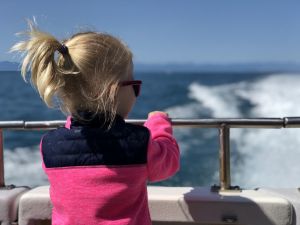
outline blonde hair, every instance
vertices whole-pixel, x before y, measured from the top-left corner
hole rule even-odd
[[[25,56],[22,63],[21,74],[26,82],[26,72],[31,70],[31,82],[38,91],[40,96],[48,107],[54,107],[54,98],[57,97],[59,106],[64,113],[80,118],[78,111],[84,111],[94,112],[94,114],[103,113],[107,122],[112,123],[116,115],[117,107],[117,94],[119,86],[119,82],[129,78],[129,71],[132,64],[132,52],[120,40],[106,33],[86,32],[76,34],[61,43],[54,37],[50,34],[40,31],[34,22],[29,21],[29,30],[23,33],[29,38],[16,44],[11,49],[11,51],[23,52]],[[65,46],[67,47],[66,51],[58,55],[55,53]]]

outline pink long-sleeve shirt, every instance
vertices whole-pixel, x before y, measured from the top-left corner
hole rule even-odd
[[[43,167],[48,177],[50,184],[50,197],[53,205],[52,216],[52,225],[151,225],[151,220],[148,207],[147,190],[147,182],[160,181],[172,176],[179,170],[180,160],[180,155],[178,146],[176,141],[172,134],[172,129],[171,124],[167,116],[161,113],[157,113],[150,117],[144,125],[150,131],[146,154],[146,163],[118,165],[96,165],[50,166],[46,165],[48,155],[53,156],[51,151],[56,145],[63,148],[63,141],[57,141],[47,145],[45,135],[41,143],[41,151],[43,159]],[[71,123],[69,118],[64,129],[68,132],[72,130]],[[62,157],[71,157],[73,153],[68,153]],[[55,132],[51,136],[55,136]]]

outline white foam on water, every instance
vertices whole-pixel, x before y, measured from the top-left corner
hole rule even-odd
[[[269,76],[263,79],[249,85],[247,89],[241,89],[237,90],[239,96],[243,97],[248,100],[256,106],[252,111],[253,116],[268,117],[300,116],[300,107],[298,107],[299,103],[300,91],[299,84],[300,86],[300,75],[292,74],[282,74],[278,75]]]
[[[247,187],[269,186],[270,187],[300,187],[300,129],[291,129],[278,130],[266,129],[233,129],[231,133],[231,138],[232,142],[236,147],[240,157],[232,167],[232,183]],[[247,116],[254,117],[273,117],[300,116],[300,107],[298,107],[300,99],[300,76],[289,74],[279,74],[270,76],[251,82],[243,82],[231,84],[227,84],[210,87],[195,83],[190,86],[190,96],[206,108],[212,111],[213,117],[244,117],[243,112],[239,104],[242,99],[249,102],[252,106]]]
[[[7,185],[12,184],[20,186],[31,186],[43,185],[47,184],[47,178],[42,169],[41,156],[37,145],[33,147],[19,147],[12,150],[10,149],[5,149],[4,151],[5,181]]]
[[[269,117],[300,116],[300,107],[298,107],[300,100],[300,76],[285,74],[279,75],[271,75],[262,79],[249,82],[244,81],[236,83],[212,86],[207,86],[197,83],[192,83],[189,87],[189,96],[193,101],[189,103],[168,108],[166,111],[173,117],[184,118],[197,118],[205,116],[224,118],[225,117]],[[231,134],[232,145],[237,147],[232,150],[240,156],[232,163],[232,184],[248,188],[265,186],[274,187],[300,187],[300,129],[294,129],[232,129]],[[41,167],[41,160],[38,146],[9,149],[4,150],[6,184],[10,184],[34,186],[38,185],[47,184],[47,179]],[[186,135],[193,135],[193,129],[176,129],[175,132],[182,140],[181,147],[185,153],[191,143],[183,141]],[[247,115],[243,114],[241,103],[241,99],[249,102],[252,106],[247,113]],[[203,135],[204,140],[200,140],[196,137],[192,140],[201,143],[207,140]],[[211,138],[211,135],[215,135],[215,132],[206,132],[207,138]],[[216,142],[219,140],[216,135]]]
[[[234,141],[237,145],[237,150],[242,156],[242,161],[233,166],[233,184],[239,184],[246,187],[260,187],[264,186],[271,187],[300,187],[300,167],[299,163],[300,155],[300,142],[299,138],[300,134],[299,130],[294,129],[276,130],[259,130],[255,129],[255,130],[248,131],[243,134],[240,139],[234,139]]]
[[[192,102],[181,105],[170,107],[164,110],[164,111],[168,113],[171,118],[182,118],[180,119],[199,118],[199,114],[211,115],[211,110],[203,106],[196,101]],[[215,132],[212,131],[214,130],[206,130],[206,132],[202,133],[203,138],[204,140],[200,139],[197,137],[195,137],[195,131],[194,129],[184,128],[180,128],[176,129],[176,128],[172,130],[174,130],[174,134],[177,139],[181,151],[181,155],[182,155],[186,154],[188,150],[189,150],[192,143],[190,142],[194,142],[194,143],[199,145],[199,144],[204,142],[208,139],[214,136],[215,136]],[[194,137],[195,138],[190,138],[190,137]]]
[[[170,117],[175,118],[177,117],[182,118],[198,118],[199,113],[200,113],[204,110],[208,110],[202,106],[197,102],[191,102],[193,103],[188,103],[183,105],[175,106],[165,109],[165,113],[166,111],[168,113]]]
[[[189,88],[190,92],[189,97],[196,100],[201,103],[204,108],[211,110],[212,114],[212,117],[235,117],[240,116],[240,112],[238,106],[237,95],[234,93],[238,90],[243,88],[246,84],[243,82],[236,84],[230,84],[215,86],[210,86],[212,87],[202,85],[197,83],[192,83]],[[229,101],[232,104],[228,104]]]

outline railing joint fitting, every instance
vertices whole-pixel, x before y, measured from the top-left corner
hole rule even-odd
[[[12,189],[16,188],[16,186],[12,184],[11,185],[7,185],[0,187],[0,190],[12,190]]]

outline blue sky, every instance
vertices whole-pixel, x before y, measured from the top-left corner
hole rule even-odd
[[[296,0],[191,0],[154,0],[150,1],[142,0],[111,0],[107,1],[97,0],[74,1],[68,0],[63,1],[53,0],[49,1],[33,0],[20,1],[14,0],[0,0],[0,60],[18,61],[16,57],[6,52],[19,39],[13,34],[26,29],[25,19],[35,16],[41,29],[50,32],[58,38],[63,39],[81,30],[89,30],[104,31],[117,36],[126,42],[133,51],[135,62],[146,63],[238,63],[257,62],[261,63],[268,62],[293,62],[300,63],[300,1]]]

